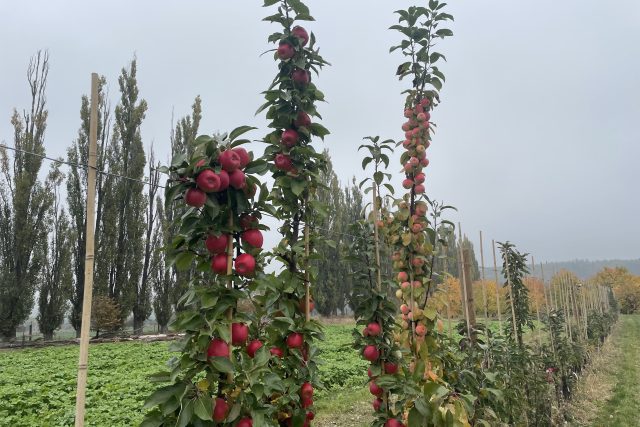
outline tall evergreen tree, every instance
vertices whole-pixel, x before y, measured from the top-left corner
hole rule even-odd
[[[73,242],[73,291],[69,298],[71,306],[69,320],[78,338],[80,334],[84,288],[84,276],[86,237],[86,206],[87,184],[87,171],[85,167],[71,166],[66,181],[69,216],[72,224]],[[108,144],[111,121],[106,85],[106,80],[103,75],[99,80],[98,87],[97,156],[97,169],[102,172],[105,167],[105,150]],[[80,117],[81,123],[77,137],[67,152],[67,160],[73,164],[84,165],[88,163],[90,115],[90,99],[84,94],[81,99]],[[95,239],[96,247],[100,246],[100,226],[103,209],[104,175],[99,173],[96,177],[96,222]]]
[[[173,289],[176,282],[175,279],[174,271],[167,261],[165,250],[157,250],[163,247],[169,234],[169,230],[170,224],[166,221],[165,211],[162,203],[162,199],[159,196],[156,201],[156,213],[157,219],[152,239],[153,246],[158,249],[153,252],[151,262],[154,268],[151,271],[151,278],[154,294],[153,305],[153,309],[159,329],[160,333],[167,333],[169,322],[173,313]]]
[[[170,137],[171,147],[171,156],[173,158],[182,153],[187,153],[188,157],[192,155],[194,147],[194,142],[197,135],[202,115],[201,102],[200,96],[197,96],[194,101],[191,114],[181,118],[173,130]],[[176,268],[172,266],[171,277],[173,285],[170,297],[175,311],[181,310],[177,303],[187,289],[188,285],[196,273],[195,268],[185,271],[180,271]],[[177,206],[170,200],[166,200],[165,204],[164,219],[165,223],[164,232],[164,245],[168,246],[178,234],[178,227],[173,223],[175,218],[183,215],[186,210],[184,206]]]
[[[65,177],[59,168],[59,164],[53,164],[47,180],[47,186],[52,193],[52,203],[50,207],[48,216],[49,230],[49,239],[44,248],[45,252],[44,265],[38,299],[38,307],[39,311],[37,319],[39,327],[46,341],[53,339],[53,333],[62,323],[68,307],[68,300],[72,292],[72,245],[69,219],[62,205],[59,190]]]
[[[5,149],[0,150],[0,170],[2,174],[0,185],[0,337],[5,340],[15,338],[17,326],[29,317],[33,306],[37,282],[42,268],[44,255],[43,250],[47,238],[46,215],[51,202],[50,193],[42,184],[38,178],[42,163],[41,156],[45,154],[44,139],[48,114],[45,93],[49,68],[48,53],[40,51],[31,58],[27,73],[31,96],[30,109],[24,110],[21,116],[15,108],[11,120],[14,131],[13,143],[16,150],[11,159]]]
[[[97,294],[110,296],[119,306],[123,323],[131,312],[135,304],[143,269],[144,236],[145,228],[144,221],[146,201],[143,183],[135,180],[142,180],[146,163],[140,129],[147,107],[146,101],[140,98],[136,79],[137,67],[135,58],[131,63],[129,69],[123,68],[118,81],[121,95],[120,102],[115,108],[113,133],[111,141],[106,151],[106,168],[110,173],[131,178],[127,179],[109,175],[104,178],[102,217],[99,226],[100,239],[97,248],[95,283]]]

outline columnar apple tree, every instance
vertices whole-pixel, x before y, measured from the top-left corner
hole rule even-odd
[[[314,340],[321,337],[320,324],[310,318],[313,302],[311,290],[316,274],[310,263],[314,255],[314,247],[322,237],[312,228],[312,221],[323,211],[314,199],[319,183],[319,173],[325,166],[324,156],[312,146],[313,137],[323,138],[329,132],[316,121],[320,117],[315,104],[325,98],[312,81],[322,66],[327,64],[318,53],[313,35],[295,21],[313,21],[308,8],[299,0],[265,0],[264,7],[277,6],[275,13],[263,19],[280,25],[281,29],[269,36],[268,41],[275,44],[274,58],[278,66],[278,72],[271,85],[264,93],[266,101],[257,112],[265,111],[272,131],[265,136],[265,159],[269,162],[274,182],[269,201],[273,207],[273,213],[281,222],[279,229],[282,238],[271,254],[284,265],[282,270],[262,279],[261,305],[268,320],[264,335],[271,352],[279,358],[277,363],[272,363],[272,371],[281,377],[281,390],[271,396],[271,403],[278,408],[277,420],[281,425],[308,426],[313,418],[313,392],[319,382],[315,357],[317,352]]]
[[[154,375],[154,380],[171,383],[160,388],[149,397],[145,406],[154,408],[147,414],[143,425],[204,425],[208,421],[217,425],[252,426],[254,420],[270,417],[269,406],[264,404],[262,382],[269,369],[269,351],[251,343],[258,333],[256,320],[248,310],[238,310],[238,304],[247,299],[254,288],[254,277],[262,270],[263,258],[261,251],[263,241],[260,220],[268,192],[253,174],[265,170],[265,161],[255,159],[240,145],[247,142],[237,137],[253,128],[244,126],[222,136],[201,136],[196,139],[193,155],[182,154],[173,159],[171,167],[164,169],[170,175],[166,192],[166,203],[186,204],[189,208],[181,218],[176,219],[179,233],[167,250],[178,268],[187,269],[195,263],[199,272],[179,302],[185,308],[178,313],[172,327],[185,333],[184,338],[174,344],[172,349],[182,353],[168,363],[171,370]]]
[[[429,164],[427,150],[432,142],[433,125],[431,121],[431,113],[439,101],[439,93],[445,77],[435,64],[445,57],[434,49],[436,39],[452,36],[452,31],[441,26],[454,18],[442,10],[445,4],[435,0],[430,0],[427,7],[411,7],[406,10],[398,10],[399,24],[390,27],[405,36],[399,45],[392,47],[391,51],[399,50],[405,59],[396,72],[401,79],[410,78],[412,87],[403,92],[407,95],[404,110],[405,123],[401,126],[405,136],[400,144],[404,149],[400,157],[404,179],[402,184],[407,193],[395,201],[396,211],[389,229],[390,243],[394,246],[393,262],[402,318],[401,329],[397,337],[400,346],[404,349],[406,365],[402,375],[382,375],[375,380],[378,386],[394,395],[384,413],[379,415],[374,425],[386,427],[436,425],[467,425],[468,414],[473,411],[473,399],[458,395],[444,380],[445,375],[439,335],[442,328],[437,312],[426,303],[435,290],[433,263],[438,239],[436,222],[440,212],[428,212],[432,204],[426,195],[426,168]]]

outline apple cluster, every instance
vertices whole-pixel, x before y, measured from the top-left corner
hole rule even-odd
[[[428,110],[430,102],[428,98],[425,97],[412,108],[405,109],[404,116],[409,120],[402,125],[402,130],[405,131],[405,139],[402,144],[406,151],[403,157],[404,162],[403,167],[406,177],[403,182],[404,189],[410,189],[416,194],[423,194],[425,190],[424,182],[426,175],[422,172],[423,168],[428,166],[429,162],[426,156],[426,150],[430,144],[429,135],[430,121],[430,114]]]
[[[295,113],[295,117],[291,122],[288,128],[282,130],[279,141],[280,143],[281,151],[276,153],[273,160],[276,169],[283,171],[293,176],[298,176],[298,169],[295,164],[292,154],[292,149],[297,146],[305,137],[309,135],[309,128],[312,122],[310,115],[306,112],[298,105]],[[279,59],[284,62],[288,62],[293,61],[296,56],[307,44],[309,40],[308,32],[302,26],[296,26],[292,28],[290,37],[280,41],[276,54]],[[290,72],[290,78],[296,88],[303,89],[311,82],[311,75],[308,70],[294,66]],[[295,46],[292,40],[296,41]]]

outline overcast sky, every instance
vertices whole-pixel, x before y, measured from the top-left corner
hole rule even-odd
[[[463,231],[475,240],[482,229],[486,239],[509,240],[541,260],[640,258],[640,166],[640,2],[633,0],[602,1],[582,0],[532,0],[452,1],[448,9],[457,18],[452,27],[455,35],[439,47],[449,60],[440,67],[447,76],[440,107],[431,115],[439,127],[429,154],[428,195],[459,207],[453,220],[462,222]],[[118,102],[117,78],[121,68],[137,55],[140,93],[150,104],[142,132],[146,146],[153,141],[162,160],[167,156],[172,109],[178,118],[188,112],[196,94],[203,97],[202,133],[228,130],[245,123],[261,128],[249,136],[258,139],[266,132],[264,117],[254,117],[255,110],[263,102],[260,94],[270,83],[277,67],[269,55],[258,56],[270,47],[265,39],[276,27],[260,21],[268,12],[259,0],[159,1],[0,1],[0,141],[12,144],[10,118],[12,107],[25,108],[29,97],[25,74],[29,57],[39,49],[49,49],[51,65],[47,95],[50,114],[45,142],[48,155],[61,156],[77,134],[81,94],[89,92],[91,71],[108,77],[112,107]],[[331,64],[316,81],[330,103],[319,106],[326,126],[333,132],[326,141],[340,179],[346,184],[352,176],[362,177],[356,149],[365,135],[377,135],[398,140],[402,138],[403,87],[393,75],[402,58],[387,51],[400,38],[387,28],[397,22],[393,10],[413,4],[407,1],[335,0],[307,0],[316,21],[305,25],[316,34],[322,53]],[[391,169],[400,183],[398,162]]]

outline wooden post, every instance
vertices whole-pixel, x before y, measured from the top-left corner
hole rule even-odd
[[[98,101],[98,76],[95,72],[91,74],[91,100],[88,161],[87,178],[86,232],[85,257],[85,270],[82,313],[77,385],[75,423],[76,427],[84,427],[86,388],[87,380],[89,337],[91,322],[91,314],[93,283],[94,257],[95,198],[97,151]]]
[[[520,339],[517,330],[517,325],[514,304],[513,299],[513,295],[511,282],[509,265],[508,260],[508,254],[505,252],[504,256],[505,268],[507,276],[507,281],[510,299],[511,313],[512,311],[513,332],[514,336],[519,343]]]
[[[462,236],[461,227],[460,223],[458,223],[459,231],[459,246],[458,250],[459,258],[459,275],[461,291],[461,297],[467,329],[467,335],[471,343],[472,335],[470,319],[470,314],[471,310],[467,304],[468,300],[467,296],[466,277],[464,257]]]
[[[561,278],[563,297],[563,301],[565,316],[566,325],[568,330],[568,334],[571,341],[573,338],[573,334],[571,322],[571,310],[569,300],[567,285],[567,281],[566,274],[561,273],[560,279]]]
[[[495,241],[492,239],[493,258],[496,287],[496,299],[498,319],[499,327],[500,331],[502,331],[502,320],[501,316],[500,297],[500,286],[498,278],[498,273],[496,257]]]
[[[448,329],[449,336],[451,337],[452,335],[451,312],[450,314],[451,294],[450,289],[448,289],[447,292],[447,303],[446,307],[447,311]],[[444,261],[444,268],[445,272],[444,276],[445,280],[449,280],[448,269],[448,257],[445,256]]]
[[[473,287],[473,283],[471,279],[471,267],[470,252],[469,248],[463,248],[463,263],[464,277],[466,293],[466,305],[468,308],[468,314],[469,316],[468,321],[471,327],[471,331],[475,331],[476,327],[476,321],[474,297]],[[475,342],[476,335],[475,333],[471,333],[472,342]]]
[[[489,321],[488,320],[488,309],[487,292],[485,276],[485,270],[483,250],[483,239],[482,232],[481,229],[479,233],[480,235],[480,244],[481,266],[482,281],[483,291],[483,298],[484,308],[485,322]]]

